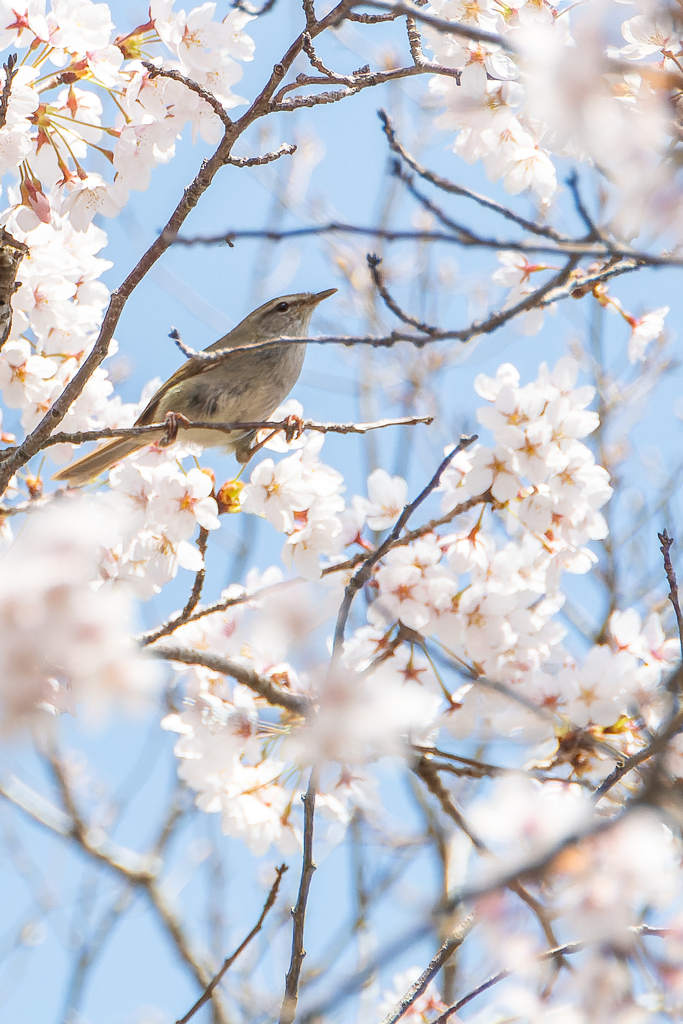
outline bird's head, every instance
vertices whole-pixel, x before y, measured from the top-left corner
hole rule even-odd
[[[336,292],[337,288],[332,288],[316,293],[301,293],[283,296],[270,300],[255,310],[238,325],[234,332],[249,334],[252,341],[263,341],[281,336],[306,337],[313,312],[319,303]]]

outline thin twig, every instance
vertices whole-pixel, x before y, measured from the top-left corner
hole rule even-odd
[[[52,435],[41,443],[39,450],[63,443],[79,444],[111,438],[126,438],[143,437],[147,435],[158,435],[160,431],[166,432],[169,426],[166,422],[139,426],[115,428],[104,428],[90,431],[60,432]],[[416,417],[390,418],[367,423],[327,423],[311,420],[303,420],[303,429],[321,433],[356,434],[364,434],[371,430],[382,429],[391,426],[405,426],[423,424],[430,425],[434,418],[430,416]],[[178,423],[179,437],[183,430],[198,429],[229,433],[236,430],[247,431],[265,429],[276,431],[291,429],[291,423],[286,420],[278,421],[259,420],[223,423],[212,421],[190,421]],[[206,362],[219,362],[224,360],[226,352],[239,350],[223,350],[218,353],[208,353]],[[0,461],[10,456],[17,449],[11,448],[0,449]],[[204,353],[195,353],[197,359],[203,359]],[[215,354],[221,355],[223,359],[212,359]],[[156,440],[155,436],[150,436],[150,444]]]
[[[387,112],[380,108],[378,114],[391,149],[399,156],[420,176],[445,192],[471,199],[483,207],[489,209],[535,234],[550,238],[557,242],[570,241],[569,237],[558,232],[551,227],[522,217],[503,205],[489,198],[439,176],[422,165],[407,151],[397,137],[393,123]]]
[[[193,613],[200,599],[205,579],[206,571],[205,557],[209,534],[209,531],[205,527],[200,527],[197,543],[197,547],[202,558],[202,568],[197,571],[192,590],[187,602],[178,619],[178,625],[185,623]]]
[[[181,83],[209,104],[226,128],[232,128],[233,122],[220,102],[213,94],[188,77],[175,70],[169,70],[159,67],[148,61],[141,61],[149,73],[150,80],[159,77],[168,78]]]
[[[397,1022],[423,993],[454,952],[462,943],[471,930],[475,922],[474,914],[470,914],[462,921],[443,943],[427,967],[395,1007],[386,1015],[380,1024],[397,1024]]]
[[[182,622],[178,613],[154,630],[138,635],[136,639],[140,646],[144,647],[167,635],[173,633],[179,626],[194,622],[213,614],[224,611],[231,607],[256,601],[264,597],[295,585],[306,582],[304,578],[300,577],[284,581],[233,597],[225,598],[206,606],[195,612]]]
[[[432,1024],[446,1024],[451,1016],[468,1003],[491,987],[507,978],[514,972],[514,968],[508,968],[500,971],[478,986],[445,1011],[432,1022]],[[579,952],[585,948],[586,943],[580,941],[568,943],[546,950],[537,957],[537,961],[541,962]]]
[[[460,235],[431,230],[407,230],[357,225],[333,221],[324,224],[312,225],[296,228],[277,230],[267,228],[234,230],[213,235],[179,236],[174,239],[174,244],[191,247],[197,245],[229,245],[236,240],[256,240],[265,239],[277,242],[295,238],[323,235],[330,233],[345,233],[367,236],[391,242],[440,242],[474,248],[479,247],[495,251],[510,250],[531,254],[546,254],[553,257],[572,255],[594,259],[629,259],[644,267],[683,267],[683,258],[652,254],[634,249],[622,243],[612,245],[558,236],[556,245],[546,244],[532,240],[481,236],[459,226]]]
[[[303,798],[304,808],[304,824],[302,870],[298,895],[296,904],[292,911],[293,925],[292,950],[290,964],[285,983],[285,991],[280,1013],[279,1024],[292,1024],[296,1016],[301,970],[305,956],[304,939],[305,920],[309,891],[316,866],[313,860],[313,838],[316,792],[319,772],[315,765],[311,770],[307,792]]]
[[[270,704],[282,707],[298,716],[306,716],[312,709],[312,701],[305,696],[292,693],[281,688],[267,678],[240,663],[210,652],[165,644],[161,646],[150,646],[146,648],[150,656],[163,660],[173,661],[189,665],[201,665],[215,672],[232,677],[255,692]]]
[[[271,888],[259,918],[256,924],[230,957],[226,958],[221,968],[211,981],[202,995],[184,1017],[178,1020],[176,1024],[186,1024],[194,1015],[211,997],[214,990],[220,982],[227,971],[253,939],[261,930],[266,917],[276,901],[282,877],[289,868],[285,863],[276,868],[276,878]]]
[[[277,150],[255,157],[227,157],[225,163],[229,165],[242,168],[245,167],[262,166],[273,162],[287,155],[292,155],[296,152],[297,148],[296,144],[283,143]]]
[[[10,53],[7,58],[7,61],[2,65],[5,73],[5,79],[0,97],[0,128],[5,127],[13,80],[18,71],[17,60],[17,53]]]
[[[577,212],[583,221],[587,229],[587,237],[590,241],[599,239],[605,241],[604,237],[592,219],[585,206],[579,188],[579,181],[577,171],[573,170],[565,181],[571,192]]]
[[[374,567],[399,537],[401,532],[414,512],[439,485],[442,474],[456,455],[471,445],[478,438],[474,435],[470,437],[461,437],[459,443],[444,458],[430,481],[415,499],[405,507],[393,529],[385,540],[368,558],[347,584],[336,622],[333,650],[333,659],[338,658],[343,647],[346,624],[355,595],[361,590],[370,577]]]
[[[663,556],[665,572],[669,586],[669,592],[668,596],[674,610],[677,622],[681,649],[681,655],[683,659],[683,615],[681,611],[678,594],[678,586],[676,577],[670,557],[670,549],[674,542],[674,538],[669,536],[666,529],[661,533],[657,533],[661,545],[660,550]]]
[[[423,322],[402,310],[398,304],[389,293],[384,283],[379,267],[382,261],[380,257],[369,253],[366,258],[373,282],[385,304],[399,319],[420,331],[432,336],[439,333],[439,329]]]
[[[353,6],[368,6],[384,9],[399,15],[408,15],[431,26],[438,31],[476,41],[492,44],[513,53],[517,51],[509,37],[458,22],[437,17],[424,12],[416,5],[406,2],[391,3],[386,0],[358,0]]]

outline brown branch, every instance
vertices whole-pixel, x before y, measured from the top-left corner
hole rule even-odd
[[[474,914],[470,914],[462,921],[443,943],[424,971],[393,1009],[386,1015],[380,1024],[395,1024],[424,992],[432,980],[446,963],[453,953],[463,942],[471,930],[475,922]]]
[[[425,13],[416,5],[404,1],[393,3],[386,0],[356,0],[353,6],[369,6],[383,9],[393,12],[396,16],[405,15],[410,16],[444,33],[459,36],[472,40],[492,44],[512,53],[518,52],[508,37],[459,22],[451,21]]]
[[[0,128],[5,127],[13,81],[18,71],[17,60],[17,53],[10,53],[7,58],[7,61],[2,65],[5,73],[5,79],[0,97]]]
[[[456,806],[450,794],[439,778],[437,767],[428,756],[421,755],[411,767],[414,772],[437,799],[443,811],[470,840],[475,848],[481,853],[489,853],[487,846],[472,830],[462,814]],[[525,889],[519,879],[515,878],[507,883],[507,888],[518,896],[532,911],[538,920],[547,941],[556,947],[557,943],[546,908]]]
[[[292,911],[293,921],[293,930],[291,960],[285,983],[285,991],[280,1013],[279,1024],[293,1024],[296,1013],[302,964],[306,954],[304,947],[304,936],[305,918],[309,893],[313,875],[316,869],[313,859],[313,837],[316,791],[318,780],[318,769],[314,766],[311,770],[307,791],[303,799],[304,807],[304,824],[302,869],[299,890],[296,904]]]
[[[171,79],[184,85],[202,99],[212,108],[223,124],[225,128],[229,129],[233,126],[233,122],[220,102],[213,94],[188,77],[175,70],[169,70],[159,67],[148,61],[142,61],[143,66],[148,70],[150,80],[160,77]]]
[[[185,219],[197,204],[230,154],[234,143],[254,121],[270,112],[272,98],[302,48],[302,35],[299,35],[273,69],[267,83],[245,113],[237,121],[231,122],[223,110],[224,135],[213,154],[203,162],[199,171],[184,193],[162,231],[123,282],[111,295],[98,337],[92,349],[77,372],[37,426],[0,468],[0,495],[4,492],[13,475],[40,450],[42,443],[62,420],[97,368],[108,354],[113,334],[127,300],[137,286],[174,240]],[[312,16],[307,18],[307,29],[312,38],[343,20],[350,9],[349,0],[342,0],[325,17],[318,21]],[[155,72],[169,74],[158,69],[153,66]],[[192,85],[185,79],[187,87],[193,89]],[[221,108],[214,96],[214,103]]]
[[[496,502],[489,492],[469,499],[456,507],[444,516],[433,519],[412,531],[407,531],[404,535],[393,542],[389,547],[405,546],[420,537],[432,532],[439,526],[450,523],[456,517],[483,503],[489,503],[495,506]],[[365,552],[359,552],[349,560],[326,567],[322,572],[324,576],[340,571],[347,571],[368,560],[372,555]]]
[[[209,534],[209,531],[205,527],[200,527],[199,534],[197,541],[197,547],[202,557],[203,563],[202,568],[197,571],[191,593],[186,604],[177,620],[177,624],[180,625],[188,621],[198,604],[200,599],[205,579],[206,571],[205,557]]]
[[[411,55],[416,66],[423,66],[429,63],[425,57],[422,46],[422,40],[414,16],[408,15],[406,18],[406,23],[407,33]]]
[[[433,336],[439,333],[439,329],[421,321],[402,310],[387,290],[379,269],[382,259],[374,254],[368,254],[366,258],[374,284],[385,304],[399,319],[420,331]]]
[[[232,677],[266,700],[269,704],[282,707],[299,716],[305,716],[311,712],[313,707],[312,701],[308,697],[286,691],[264,676],[260,675],[253,670],[235,661],[210,652],[177,646],[165,645],[156,647],[152,646],[147,648],[149,654],[158,659],[178,662],[190,665],[201,665],[215,672]]]
[[[395,128],[389,115],[382,109],[377,112],[390,147],[400,157],[420,176],[445,192],[471,199],[483,207],[489,209],[535,234],[550,238],[557,242],[572,241],[569,237],[558,232],[553,228],[522,217],[503,205],[489,198],[441,177],[422,165],[406,150],[397,137]]]
[[[447,1024],[450,1017],[460,1009],[479,995],[514,973],[513,967],[498,972],[464,996],[435,1019],[431,1024]],[[561,957],[579,952],[585,948],[586,942],[578,941],[569,943],[546,950],[536,958],[538,962],[552,959],[556,960]]]
[[[663,556],[665,572],[669,586],[669,598],[674,610],[677,622],[682,657],[683,659],[683,615],[681,611],[678,594],[678,586],[675,572],[670,557],[670,549],[674,542],[674,538],[669,536],[666,529],[661,533],[657,533],[661,545],[660,550]]]
[[[305,582],[304,578],[288,580],[234,597],[222,599],[210,605],[205,606],[182,622],[179,615],[175,618],[171,618],[155,630],[141,634],[136,638],[140,646],[144,647],[167,635],[173,633],[179,626],[199,620],[209,615],[224,611],[233,606],[255,601],[262,597],[290,587],[295,584]]]
[[[61,443],[78,444],[112,438],[129,438],[151,435],[150,443],[154,442],[160,430],[167,430],[168,424],[165,422],[141,426],[114,428],[104,428],[90,431],[60,432],[45,439],[38,450],[42,450]],[[408,417],[392,418],[366,423],[326,423],[310,420],[303,421],[303,429],[324,433],[330,432],[344,435],[349,434],[364,434],[371,430],[382,429],[391,426],[403,426],[433,423],[433,417]],[[189,429],[213,430],[229,433],[235,430],[246,430],[269,429],[276,431],[291,429],[291,425],[287,420],[279,421],[260,420],[244,422],[220,423],[212,421],[190,421],[178,423],[178,432]],[[220,350],[220,353],[208,353],[206,362],[218,362],[225,358],[224,354],[233,350]],[[0,461],[10,457],[17,450],[14,448],[0,449]],[[205,353],[195,353],[198,359],[203,357]],[[216,354],[221,358],[215,359]]]
[[[16,281],[16,277],[21,261],[28,251],[28,245],[18,241],[4,228],[0,228],[0,349],[2,348],[10,335],[12,323],[12,297],[19,286]],[[0,109],[2,105],[0,101]]]
[[[317,85],[327,83],[344,83],[347,76],[335,76],[318,78],[302,75],[298,76],[296,82],[288,84],[273,100],[270,109],[274,112],[284,112],[306,107],[313,107],[320,104],[334,103],[356,94],[366,88],[378,86],[389,82],[424,74],[432,74],[453,78],[459,81],[461,73],[459,69],[453,69],[446,66],[426,62],[422,64],[396,68],[385,71],[365,72],[352,76],[352,84],[333,92],[325,91],[311,95],[280,98],[278,97],[299,86]]]
[[[266,165],[273,162],[286,155],[293,155],[297,149],[296,145],[287,143],[283,143],[276,151],[269,152],[260,156],[247,158],[248,157],[229,157],[224,161],[228,165],[235,166],[240,168]]]
[[[131,883],[142,887],[174,943],[179,954],[189,967],[203,989],[209,984],[210,975],[192,948],[182,926],[167,903],[156,881],[156,872],[148,868],[144,870],[130,868],[120,857],[113,859],[109,854],[112,845],[110,840],[103,841],[99,829],[95,832],[87,826],[77,807],[67,775],[57,753],[53,750],[47,757],[71,825],[67,834],[89,855],[120,873]],[[214,1015],[221,1024],[228,1024],[228,1018],[217,992],[214,996]],[[139,855],[133,854],[134,859],[143,860]]]
[[[354,598],[370,578],[374,567],[399,537],[401,532],[414,512],[438,486],[442,475],[456,454],[470,446],[478,438],[474,435],[470,437],[462,437],[457,445],[442,461],[430,481],[415,499],[405,507],[393,529],[382,544],[368,557],[346,586],[344,596],[339,611],[335,628],[333,651],[333,659],[340,657],[343,645],[346,624]]]
[[[283,864],[276,869],[276,878],[271,888],[257,923],[230,957],[226,958],[221,968],[211,981],[202,995],[183,1018],[177,1021],[177,1024],[186,1024],[203,1005],[210,999],[215,988],[220,982],[227,971],[253,939],[261,930],[266,917],[276,901],[282,877],[288,869],[287,864]]]
[[[487,248],[495,251],[510,250],[531,254],[546,254],[553,257],[573,255],[594,259],[629,259],[645,267],[683,267],[683,259],[664,255],[659,256],[635,250],[623,244],[610,246],[568,238],[565,242],[560,235],[556,246],[525,240],[494,238],[486,238],[458,225],[459,234],[422,230],[393,230],[380,227],[369,227],[334,221],[325,224],[280,230],[266,229],[250,229],[229,231],[216,235],[178,236],[173,243],[184,246],[232,244],[237,239],[252,240],[266,239],[277,242],[294,238],[322,235],[330,233],[345,233],[373,237],[392,242],[440,242],[472,248]]]

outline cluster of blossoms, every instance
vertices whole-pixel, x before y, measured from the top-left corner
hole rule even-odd
[[[643,11],[622,24],[625,48],[606,47],[597,13],[582,19],[572,36],[569,7],[533,0],[503,5],[491,0],[471,5],[459,0],[438,0],[428,8],[440,17],[498,34],[511,42],[509,53],[498,43],[462,40],[426,26],[424,32],[438,64],[462,70],[460,83],[439,75],[429,85],[446,110],[436,122],[438,127],[457,131],[453,151],[470,163],[481,160],[489,179],[501,182],[511,195],[531,188],[546,206],[558,188],[553,156],[568,156],[597,163],[620,189],[618,216],[630,234],[638,234],[638,218],[654,212],[666,193],[672,171],[666,166],[665,153],[675,129],[669,114],[666,76],[645,75],[635,62],[632,73],[623,67],[624,60],[641,62],[654,57],[678,74],[676,54],[680,49],[683,27],[672,13],[653,10],[652,5],[642,5]],[[659,225],[672,213],[672,200],[680,219],[680,200],[670,197],[659,211]]]
[[[91,713],[99,714],[111,704],[139,706],[155,696],[160,678],[153,663],[142,661],[130,637],[133,592],[128,587],[108,588],[99,579],[101,539],[117,527],[102,507],[92,500],[67,499],[48,510],[36,513],[4,556],[0,568],[0,643],[3,684],[0,699],[3,729],[15,728],[27,722],[39,723],[38,709],[76,714],[76,705],[83,702]]]
[[[109,474],[110,491],[98,495],[101,504],[112,511],[118,527],[104,542],[100,566],[101,576],[107,581],[132,587],[138,597],[146,598],[160,591],[165,584],[175,577],[180,567],[196,572],[204,566],[203,555],[190,541],[199,526],[210,531],[219,527],[217,502],[213,496],[213,475],[198,468],[183,470],[177,461],[183,450],[174,446],[163,451],[153,447],[143,452],[134,460],[129,460],[114,467]]]
[[[241,77],[240,61],[253,59],[253,41],[241,31],[252,16],[234,10],[222,21],[213,21],[217,4],[209,2],[189,12],[173,10],[173,0],[154,0],[148,21],[122,37],[112,38],[114,30],[108,5],[87,0],[56,0],[46,15],[44,3],[27,3],[19,13],[7,4],[0,13],[1,46],[29,50],[13,83],[6,125],[0,129],[0,170],[18,175],[20,184],[10,192],[15,206],[3,215],[4,221],[13,213],[19,228],[29,230],[40,222],[51,224],[59,214],[68,216],[75,230],[85,231],[96,213],[114,217],[126,203],[129,189],[146,190],[154,166],[174,156],[176,139],[187,122],[208,141],[218,141],[221,123],[209,104],[180,82],[152,76],[143,59],[179,72],[206,87],[228,108],[243,101],[230,90]],[[89,148],[104,154],[116,172],[112,183],[82,166]],[[113,122],[108,126],[103,120],[113,110]],[[164,53],[153,56],[160,45]],[[101,145],[109,140],[111,150]]]

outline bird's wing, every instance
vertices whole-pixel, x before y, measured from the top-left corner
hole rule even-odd
[[[136,421],[135,425],[146,425],[156,422],[156,417],[161,400],[172,390],[185,381],[216,368],[216,363],[204,363],[189,359],[160,387]]]

